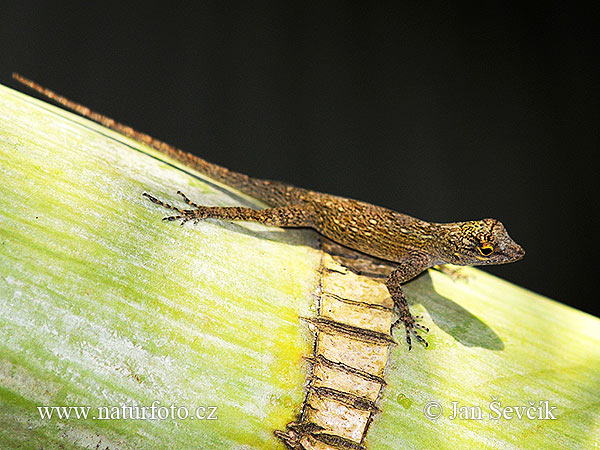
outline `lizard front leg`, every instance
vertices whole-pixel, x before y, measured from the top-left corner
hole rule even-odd
[[[182,225],[188,221],[192,220],[196,223],[201,220],[212,218],[233,221],[252,221],[261,223],[272,226],[287,227],[311,227],[313,224],[313,214],[311,209],[303,205],[299,206],[291,205],[287,207],[267,208],[262,210],[244,207],[223,207],[203,206],[193,202],[185,196],[182,192],[178,191],[178,193],[188,205],[192,206],[194,209],[181,209],[157,199],[146,193],[142,194],[152,202],[177,212],[177,215],[163,218],[163,220],[171,221],[180,220]]]
[[[410,351],[412,347],[411,334],[426,347],[428,345],[424,338],[418,334],[418,329],[428,333],[428,328],[420,324],[416,321],[417,318],[411,314],[406,297],[402,289],[401,284],[410,280],[430,266],[430,259],[427,254],[415,252],[411,254],[409,258],[394,269],[386,281],[386,285],[394,303],[398,307],[399,313],[399,318],[392,324],[391,331],[402,321],[406,329],[406,340]]]

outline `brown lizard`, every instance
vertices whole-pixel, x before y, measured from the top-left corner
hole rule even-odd
[[[269,206],[266,210],[243,207],[216,207],[196,204],[178,191],[190,209],[182,209],[161,201],[146,193],[142,194],[153,202],[177,213],[163,219],[168,221],[181,220],[182,225],[191,220],[195,222],[209,218],[233,221],[253,221],[276,227],[307,227],[340,244],[362,253],[398,264],[387,279],[386,285],[400,316],[392,326],[391,332],[401,321],[406,329],[406,340],[411,350],[411,334],[427,347],[427,342],[419,335],[418,330],[429,331],[426,327],[417,322],[411,313],[401,285],[427,269],[439,264],[484,265],[509,263],[521,259],[526,252],[511,239],[502,223],[495,219],[448,223],[432,223],[364,202],[296,187],[282,182],[259,179],[232,171],[180,150],[71,101],[17,74],[12,74],[15,79],[47,97],[87,118],[144,143],[209,177],[259,199]]]

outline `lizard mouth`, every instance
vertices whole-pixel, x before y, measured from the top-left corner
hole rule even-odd
[[[515,248],[513,250],[514,260],[518,260],[522,259],[525,255],[526,254],[525,250],[522,247],[517,244],[515,244]]]
[[[525,256],[525,250],[519,245],[515,243],[502,252],[502,261],[498,263],[509,263],[517,261],[521,259]]]

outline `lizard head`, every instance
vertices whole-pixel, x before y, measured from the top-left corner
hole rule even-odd
[[[460,265],[486,265],[510,263],[519,260],[525,255],[525,251],[509,236],[504,226],[498,219],[487,219],[456,223],[449,230],[449,240],[452,244],[452,248],[445,248],[447,262]]]

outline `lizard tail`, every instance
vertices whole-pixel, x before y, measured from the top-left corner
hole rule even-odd
[[[224,167],[209,162],[203,159],[172,146],[149,135],[138,131],[129,126],[120,123],[108,117],[93,111],[89,108],[77,103],[14,72],[12,78],[47,98],[82,116],[149,146],[177,161],[206,175],[211,178],[270,204],[275,203],[272,198],[275,191],[285,189],[285,184],[278,182],[254,178],[247,175],[232,171]]]

